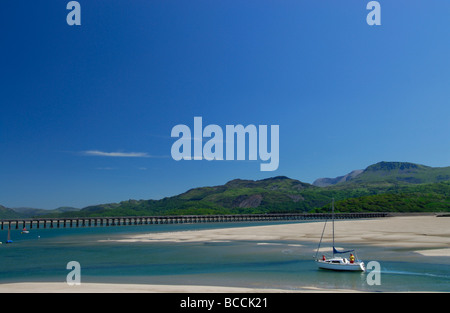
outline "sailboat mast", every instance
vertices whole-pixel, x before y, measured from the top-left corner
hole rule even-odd
[[[334,197],[332,200],[332,227],[333,243],[333,259],[334,257],[335,242],[334,225],[335,214],[334,211]]]

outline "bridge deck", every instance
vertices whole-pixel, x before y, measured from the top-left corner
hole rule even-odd
[[[114,226],[137,225],[162,224],[206,223],[241,222],[276,221],[303,220],[318,220],[331,219],[332,213],[287,213],[285,214],[253,214],[219,215],[193,215],[171,216],[129,216],[107,217],[89,217],[67,218],[39,218],[17,219],[6,219],[0,220],[1,230],[5,227],[19,229],[19,227],[32,229],[33,228],[48,228],[83,227]],[[387,217],[390,213],[335,213],[335,219],[353,219],[376,218]]]

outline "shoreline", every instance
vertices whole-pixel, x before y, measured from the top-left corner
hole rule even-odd
[[[318,293],[339,292],[343,293],[354,292],[362,292],[360,291],[341,289],[325,289],[312,286],[299,289],[291,289],[256,288],[217,286],[194,285],[133,284],[109,283],[82,283],[79,285],[71,286],[64,282],[35,282],[25,283],[12,283],[0,284],[0,293],[200,293],[198,294],[207,293],[282,293]]]
[[[382,247],[392,247],[418,249],[414,252],[427,256],[450,256],[450,219],[445,217],[427,216],[396,216],[390,217],[359,220],[335,220],[335,242]],[[166,242],[227,242],[240,240],[253,241],[263,244],[269,241],[296,241],[300,246],[304,242],[319,242],[322,233],[324,221],[313,222],[241,227],[208,229],[204,230],[191,230],[175,232],[159,232],[126,236],[119,239],[99,240],[99,242],[145,243]],[[331,221],[329,221],[322,241],[328,241],[332,238],[331,231]]]
[[[430,216],[395,216],[391,217],[360,220],[341,220],[335,221],[335,234],[336,242],[343,244],[349,243],[367,246],[393,248],[405,248],[420,255],[424,258],[433,257],[450,257],[450,218]],[[288,241],[300,247],[306,242],[319,242],[322,233],[324,221],[303,223],[294,223],[271,225],[209,229],[172,232],[160,232],[132,235],[124,235],[117,239],[99,240],[99,242],[118,243],[135,242],[151,244],[157,242],[175,242],[180,243],[187,242],[212,242],[253,241],[257,244],[273,244],[277,241]],[[280,289],[265,289],[217,286],[176,285],[97,283],[83,283],[79,286],[70,286],[64,282],[23,282],[0,284],[0,293],[135,293],[264,293],[339,292],[361,292],[354,290],[346,290],[311,287],[304,287],[298,290]],[[323,240],[328,242],[331,237],[331,221],[326,229]]]

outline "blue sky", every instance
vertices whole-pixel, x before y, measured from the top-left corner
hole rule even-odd
[[[284,175],[310,183],[320,177],[335,177],[380,161],[408,161],[433,166],[450,166],[450,57],[450,2],[446,0],[424,1],[380,1],[382,26],[368,26],[366,0],[324,1],[218,1],[167,1],[81,0],[81,26],[67,26],[67,1],[6,1],[2,2],[0,13],[0,35],[2,46],[0,53],[0,204],[10,207],[26,206],[51,209],[61,206],[81,207],[130,199],[156,199],[177,194],[198,186],[219,185],[236,178],[255,179]],[[280,125],[280,165],[275,172],[260,172],[260,161],[173,161],[170,152],[175,139],[170,137],[171,129],[179,123],[193,127],[194,116],[202,116],[204,125]]]

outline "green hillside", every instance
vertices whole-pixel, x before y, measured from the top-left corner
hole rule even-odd
[[[179,195],[158,200],[130,200],[116,203],[92,206],[87,207],[77,212],[69,212],[52,216],[116,216],[127,215],[131,216],[146,215],[226,214],[290,212],[308,212],[312,207],[322,206],[329,202],[331,197],[321,194],[316,194],[311,191],[319,188],[287,177],[275,177],[257,181],[236,179],[219,186],[195,188]]]
[[[450,182],[412,185],[387,185],[376,184],[372,186],[365,184],[356,188],[344,188],[340,186],[333,186],[325,188],[316,187],[288,178],[276,178],[262,181],[256,181],[236,180],[221,186],[197,188],[180,195],[159,200],[131,200],[118,203],[93,206],[88,207],[78,212],[65,213],[64,216],[127,216],[150,215],[225,214],[280,213],[323,212],[329,212],[331,199],[335,198],[337,202],[337,211],[344,212],[450,212]]]
[[[18,208],[14,208],[10,209],[17,213],[20,217],[24,218],[31,217],[36,217],[38,216],[45,215],[53,213],[60,213],[80,210],[81,209],[70,207],[61,207],[51,210],[32,208],[25,207],[22,207]]]
[[[359,212],[450,212],[450,181],[427,184],[422,184],[410,186],[401,186],[381,192],[381,189],[378,189],[379,193],[371,195],[367,195],[353,198],[347,198],[336,202],[335,208],[336,212],[348,213]],[[330,212],[330,206],[326,205],[321,208],[312,210],[312,212]]]
[[[3,207],[5,206],[0,205],[0,218],[5,219],[12,219],[21,218],[22,216],[21,214],[16,212],[13,210],[9,208]]]
[[[48,217],[121,216],[132,216],[210,214],[233,214],[309,212],[328,212],[332,198],[336,199],[336,210],[343,212],[450,212],[450,167],[436,168],[405,162],[380,162],[369,167],[347,180],[324,187],[319,187],[283,176],[254,181],[250,180],[235,179],[223,185],[190,189],[184,193],[159,200],[132,200],[86,207],[80,210],[70,208],[63,210],[46,211]],[[6,208],[0,207],[0,219],[18,213]],[[35,211],[35,215],[42,215],[42,211]]]

